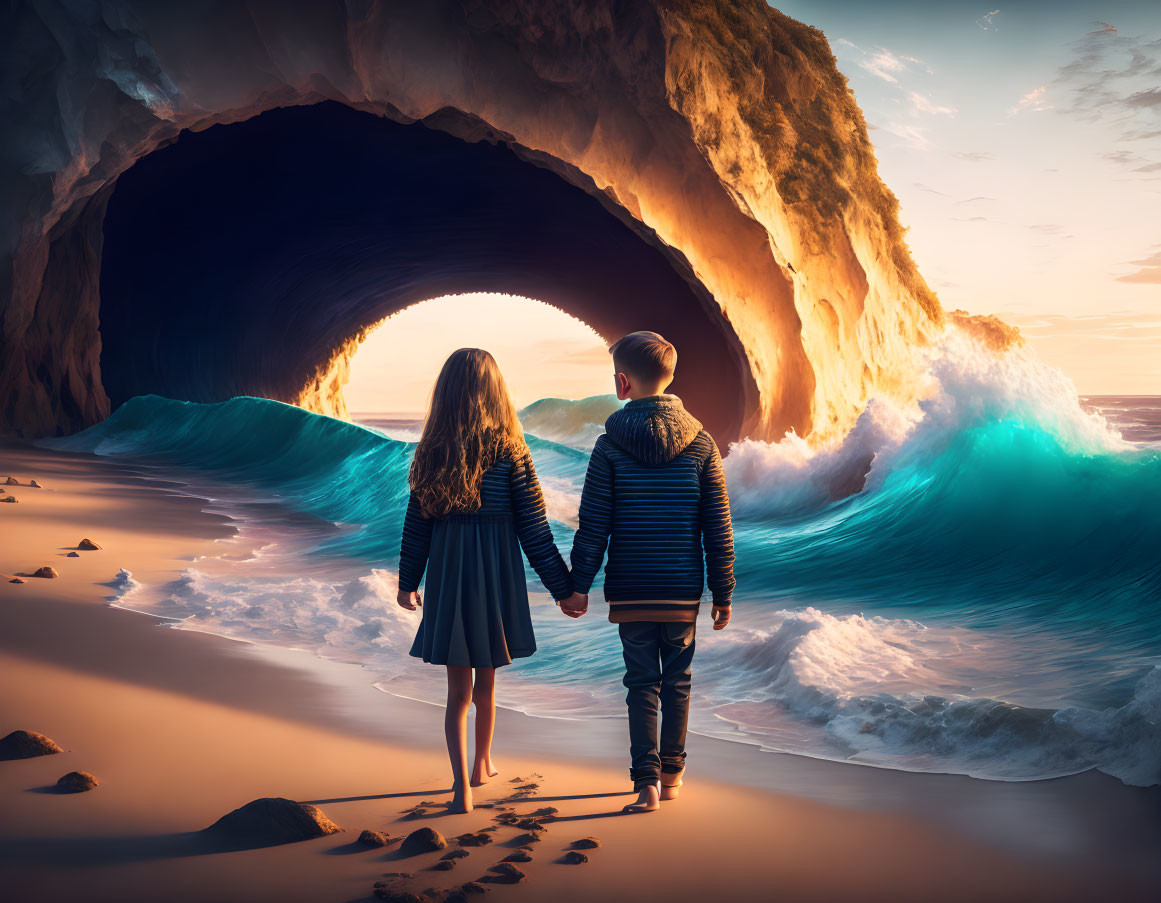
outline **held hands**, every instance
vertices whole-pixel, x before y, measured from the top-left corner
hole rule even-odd
[[[732,608],[728,606],[724,607],[715,606],[712,609],[713,629],[716,631],[724,629],[730,622]]]
[[[397,604],[402,608],[409,611],[415,611],[422,606],[422,599],[417,591],[409,591],[399,590],[397,594]]]
[[[574,592],[567,599],[561,600],[559,604],[562,612],[567,616],[575,619],[584,615],[588,609],[588,595]]]

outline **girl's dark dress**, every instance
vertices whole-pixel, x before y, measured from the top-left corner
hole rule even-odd
[[[423,516],[414,492],[410,498],[404,523],[398,584],[401,591],[416,591],[427,568],[421,623],[410,654],[430,663],[480,668],[504,666],[516,658],[531,656],[535,650],[521,547],[546,588],[558,601],[571,595],[571,578],[549,530],[543,495],[529,455],[518,461],[501,459],[482,476],[480,508],[477,512],[430,519]]]

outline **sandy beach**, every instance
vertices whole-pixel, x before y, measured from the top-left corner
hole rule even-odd
[[[355,842],[364,828],[399,837],[427,825],[449,838],[493,826],[497,808],[450,816],[434,806],[418,818],[406,811],[422,801],[446,802],[451,791],[437,707],[380,693],[360,667],[195,632],[164,629],[156,618],[108,606],[109,583],[122,567],[144,582],[164,581],[232,532],[227,518],[203,511],[204,503],[121,463],[15,445],[0,446],[0,481],[11,473],[21,485],[3,487],[18,503],[0,505],[0,736],[17,729],[42,732],[65,752],[0,764],[0,887],[9,900],[373,901],[372,887],[387,872],[412,873],[399,885],[413,892],[448,890],[480,878],[516,847],[519,828],[499,826],[490,845],[475,847],[449,871],[430,870],[440,853],[403,857],[397,844],[371,849]],[[476,801],[510,806],[521,815],[548,806],[557,808],[518,884],[490,884],[489,900],[556,900],[1148,900],[1161,882],[1161,794],[1094,773],[1041,782],[1000,783],[955,776],[906,773],[762,752],[754,747],[696,736],[691,743],[689,780],[680,800],[651,815],[618,816],[629,794],[621,720],[564,721],[501,711],[496,735],[500,777],[479,792]],[[284,797],[316,805],[345,831],[313,840],[260,848],[229,848],[198,832],[238,806],[260,797]],[[87,794],[47,792],[60,776],[75,769],[93,773],[101,785]],[[581,866],[560,861],[573,842],[590,835],[601,840]],[[60,577],[9,579],[44,566],[56,568]],[[84,536],[103,548],[67,557]],[[509,803],[518,776],[531,790]]]

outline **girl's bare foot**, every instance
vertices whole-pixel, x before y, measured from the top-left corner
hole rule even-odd
[[[470,786],[462,788],[456,786],[453,791],[453,798],[448,808],[451,813],[461,814],[470,812],[474,809],[472,793]]]
[[[678,797],[683,781],[683,773],[671,774],[662,773],[661,780],[660,801],[672,801]]]
[[[624,807],[622,811],[625,813],[634,813],[654,811],[660,808],[660,796],[659,785],[654,784],[643,787],[639,792],[638,799],[634,802]]]
[[[476,787],[486,784],[492,778],[496,777],[500,772],[495,768],[490,756],[481,759],[477,759],[474,765],[471,780],[471,786]]]

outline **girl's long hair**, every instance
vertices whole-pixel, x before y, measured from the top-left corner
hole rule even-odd
[[[410,471],[410,485],[425,516],[439,518],[456,513],[473,513],[481,507],[481,477],[501,458],[521,459],[528,451],[521,425],[503,377],[493,355],[481,349],[466,348],[455,351],[446,361],[434,386],[430,406]]]

